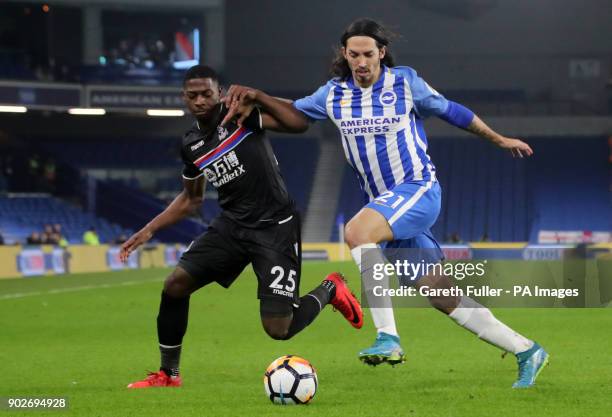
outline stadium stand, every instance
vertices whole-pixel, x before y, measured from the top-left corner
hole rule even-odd
[[[529,163],[529,176],[534,179],[533,185],[534,205],[534,226],[531,230],[530,240],[536,242],[539,230],[573,231],[577,230],[592,231],[607,231],[612,230],[611,164],[608,160],[610,152],[607,137],[594,137],[592,138],[579,138],[543,139],[534,141],[535,146],[534,150],[540,155],[536,163]]]
[[[137,177],[130,177],[120,180],[124,185],[134,188],[139,188],[156,195],[171,195],[181,190],[180,174],[181,165],[177,143],[177,139],[173,138],[149,140],[141,139],[128,140],[108,138],[89,138],[85,141],[60,139],[51,141],[46,138],[32,138],[32,142],[62,162],[69,163],[80,169],[103,169],[109,171],[108,178],[114,178],[112,171],[121,169],[148,170],[146,176],[154,179],[154,187],[144,187]],[[319,154],[319,146],[316,139],[300,136],[291,137],[272,137],[271,142],[279,163],[288,188],[299,209],[305,212],[312,187],[312,179]],[[208,220],[218,213],[218,209],[210,201],[205,203],[204,216]],[[167,168],[171,174],[160,174],[160,168]],[[145,146],[147,152],[142,154]]]
[[[5,79],[17,79],[26,81],[35,80],[36,78],[35,74],[23,64],[25,58],[21,53],[4,50],[0,50],[0,78]]]
[[[320,151],[318,140],[312,138],[297,136],[283,138],[273,138],[272,144],[280,166],[282,174],[286,183],[289,192],[295,201],[298,208],[304,213],[308,208],[308,203],[312,187],[314,174]]]
[[[429,152],[437,168],[437,175],[443,189],[443,204],[438,221],[433,228],[434,235],[443,242],[458,237],[463,241],[536,241],[539,230],[608,230],[612,229],[609,195],[609,146],[605,137],[527,138],[536,152],[533,159],[514,159],[487,143],[471,137],[435,137],[430,139]],[[130,140],[91,138],[86,141],[36,139],[32,143],[58,160],[73,163],[73,172],[84,173],[93,170],[119,171],[140,170],[153,179],[151,188],[142,184],[141,177],[128,176],[116,181],[100,181],[96,197],[98,214],[126,227],[133,228],[144,223],[160,210],[182,187],[178,172],[181,166],[176,146],[176,139]],[[313,178],[320,152],[320,142],[310,137],[278,135],[271,140],[289,190],[301,211],[306,212],[313,184]],[[364,201],[354,174],[344,163],[336,217],[348,221],[362,206]],[[219,212],[214,189],[209,185],[199,221],[159,237],[163,241],[187,242]],[[68,178],[81,196],[86,194],[86,183]],[[108,183],[122,192],[110,195],[102,193]],[[334,225],[329,235],[332,241],[338,239],[338,228]],[[116,233],[105,234],[105,226],[99,226],[103,241]],[[109,207],[114,202],[121,202],[125,209]],[[80,231],[68,235],[71,240],[80,238]],[[140,211],[146,214],[137,219],[132,213]],[[89,226],[90,219],[78,223],[83,227]],[[143,147],[146,142],[146,157],[143,157]],[[164,200],[156,199],[154,195],[163,195]],[[56,222],[48,219],[39,223]],[[141,208],[144,200],[147,208]],[[7,222],[3,217],[3,229]]]
[[[62,139],[34,138],[33,142],[49,153],[61,160],[72,164],[80,168],[128,168],[132,169],[171,166],[177,166],[179,159],[179,150],[177,140],[173,138],[165,139],[148,140],[141,138],[122,139],[118,138],[100,138],[93,137],[86,140],[72,139]]]
[[[527,138],[535,152],[535,156],[528,160],[514,159],[489,144],[474,138],[430,138],[429,153],[436,165],[438,178],[443,188],[443,200],[441,212],[432,232],[438,239],[448,241],[453,234],[457,234],[464,241],[536,241],[539,230],[611,230],[612,217],[609,187],[610,164],[607,160],[609,152],[606,138],[602,137],[566,138]],[[337,215],[347,221],[363,206],[363,198],[353,171],[346,165]],[[336,225],[331,232],[332,241],[339,239]]]
[[[102,243],[108,243],[113,241],[122,234],[131,234],[131,229],[125,229],[118,225],[84,211],[79,208],[57,198],[49,196],[19,196],[15,197],[0,197],[0,226],[7,244],[20,243],[25,243],[27,237],[33,232],[41,232],[46,224],[60,224],[62,228],[62,235],[71,243],[81,243],[83,233],[91,226],[95,227]]]
[[[168,202],[183,188],[180,178],[181,163],[176,138],[149,139],[89,138],[85,141],[77,138],[62,138],[35,137],[27,139],[27,143],[45,159],[54,158],[62,168],[62,175],[57,178],[55,188],[65,191],[62,195],[66,197],[75,197],[85,203],[93,185],[83,179],[90,173],[96,178],[94,190],[96,215],[109,219],[113,222],[132,229],[143,225],[163,209]],[[273,137],[271,141],[289,190],[299,209],[304,213],[307,208],[319,151],[318,141],[307,137],[296,136],[292,137]],[[165,242],[189,242],[194,236],[203,231],[208,223],[220,212],[214,188],[208,184],[205,201],[198,220],[184,222],[155,236]],[[72,230],[71,240],[81,237],[83,230],[77,228],[90,226],[86,220]],[[113,239],[117,234],[104,232],[107,228],[100,223],[101,239]],[[27,166],[28,150],[23,150],[24,156],[22,165]],[[19,191],[31,191],[30,184],[23,184]],[[29,235],[17,225],[21,237]],[[50,221],[46,216],[42,223]],[[21,178],[31,178],[29,174]]]
[[[125,185],[117,181],[96,181],[96,213],[117,223],[128,226],[142,227],[166,207],[164,202],[142,191]],[[202,233],[206,227],[204,221],[195,219],[186,219],[157,233],[155,238],[163,242],[175,242],[188,243],[196,236]]]

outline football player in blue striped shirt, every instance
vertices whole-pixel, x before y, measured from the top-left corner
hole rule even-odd
[[[436,178],[436,168],[427,153],[427,140],[422,122],[431,115],[486,139],[517,157],[531,156],[534,152],[525,142],[496,133],[471,111],[460,104],[447,99],[431,87],[410,67],[396,65],[388,49],[390,37],[386,29],[376,22],[368,19],[359,19],[348,26],[341,38],[339,52],[332,66],[334,77],[312,94],[292,103],[295,110],[303,115],[302,122],[295,124],[296,117],[286,121],[279,110],[288,108],[292,105],[249,87],[231,86],[224,100],[232,109],[226,121],[239,114],[239,122],[248,115],[247,107],[257,104],[276,120],[277,125],[267,128],[295,132],[306,131],[309,121],[330,119],[338,128],[347,161],[356,173],[367,203],[346,225],[345,237],[355,261],[363,275],[377,263],[386,263],[382,248],[418,248],[430,250],[440,261],[443,257],[439,245],[430,231],[440,212],[441,190]],[[519,368],[519,376],[513,387],[531,387],[548,360],[548,354],[540,345],[516,332],[497,319],[488,308],[465,296],[430,297],[430,304],[453,319],[456,323],[503,350],[516,355]],[[374,365],[384,362],[394,364],[403,362],[405,357],[397,331],[390,297],[368,300],[377,335],[374,345],[361,351],[358,356],[363,362]],[[452,285],[447,277],[422,276],[415,285],[449,289]]]

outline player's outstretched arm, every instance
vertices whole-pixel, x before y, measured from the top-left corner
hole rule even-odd
[[[262,127],[266,129],[294,133],[301,133],[307,130],[309,125],[307,119],[301,112],[294,108],[291,101],[270,96],[262,91],[254,89],[249,87],[237,85],[232,85],[224,97],[223,100],[229,110],[221,124],[223,125],[236,117],[239,125],[246,119],[252,110],[254,105],[259,105],[264,112],[262,115]]]
[[[471,110],[456,102],[447,99],[430,86],[410,68],[405,67],[401,70],[409,81],[413,94],[413,99],[415,107],[421,117],[426,117],[431,115],[435,115],[450,124],[457,127],[471,132],[494,143],[501,148],[509,150],[514,157],[521,157],[533,155],[533,151],[528,144],[519,139],[506,137],[497,133],[486,124],[475,114]]]
[[[205,181],[205,177],[201,176],[194,179],[183,179],[184,189],[170,204],[167,208],[158,215],[140,230],[132,235],[126,242],[121,245],[120,252],[120,258],[122,262],[126,262],[130,254],[140,246],[150,240],[157,231],[177,222],[187,217],[202,204],[203,200]]]
[[[525,156],[529,156],[533,155],[533,151],[528,144],[519,139],[506,137],[499,134],[492,129],[485,123],[478,116],[474,114],[473,119],[466,129],[471,132],[492,142],[503,149],[507,149],[512,153],[513,157],[523,158]]]

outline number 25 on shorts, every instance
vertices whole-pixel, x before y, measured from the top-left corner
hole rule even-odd
[[[296,287],[295,277],[297,273],[294,269],[290,269],[286,277],[284,285],[282,281],[285,277],[285,271],[283,267],[279,266],[274,266],[270,271],[274,279],[269,286],[273,291],[273,293],[281,295],[293,296],[293,292]]]

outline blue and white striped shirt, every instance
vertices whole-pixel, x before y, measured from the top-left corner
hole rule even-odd
[[[426,117],[434,115],[443,117],[449,109],[449,101],[432,88],[410,67],[397,67],[389,68],[383,66],[379,80],[369,88],[362,88],[355,84],[351,76],[346,80],[332,79],[311,95],[295,101],[294,106],[310,118],[316,120],[331,119],[339,129],[346,158],[356,173],[362,188],[370,201],[386,191],[402,183],[410,181],[435,181],[435,168],[427,152],[427,140],[423,127],[423,121]]]

